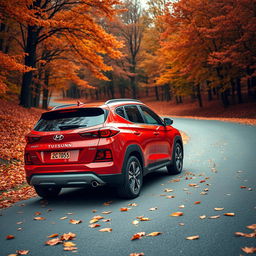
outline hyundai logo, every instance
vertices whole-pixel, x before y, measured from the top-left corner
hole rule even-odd
[[[64,135],[54,135],[53,138],[55,141],[60,141],[64,139]]]

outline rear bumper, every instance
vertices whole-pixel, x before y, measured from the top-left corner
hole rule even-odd
[[[107,183],[112,184],[120,184],[122,181],[122,172],[114,164],[114,162],[96,162],[98,163],[80,164],[75,164],[53,165],[25,165],[25,167],[27,182],[31,185],[54,186],[68,187],[72,187],[85,186],[89,184],[93,181],[97,181],[99,184],[103,185]]]
[[[86,172],[88,173],[69,173],[39,174],[35,174],[30,177],[27,177],[27,181],[30,185],[37,186],[35,185],[42,186],[48,186],[71,187],[81,187],[89,185],[94,181],[96,181],[99,185],[103,185],[108,184],[116,186],[120,184],[122,184],[123,179],[123,175],[121,174],[116,174],[98,175],[94,173],[90,173]]]

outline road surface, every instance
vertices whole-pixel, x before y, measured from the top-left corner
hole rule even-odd
[[[245,247],[256,247],[255,238],[235,237],[234,232],[252,233],[246,226],[256,223],[256,127],[213,121],[186,119],[174,119],[174,126],[186,132],[191,139],[185,147],[185,154],[184,171],[182,176],[167,176],[165,169],[145,177],[143,190],[139,198],[132,200],[120,200],[113,191],[107,188],[88,189],[64,189],[58,199],[46,203],[38,198],[20,202],[8,209],[1,211],[0,222],[1,233],[0,238],[0,255],[4,256],[13,253],[17,250],[29,250],[29,255],[47,256],[52,255],[127,256],[131,253],[142,252],[147,256],[178,255],[214,256],[219,255],[246,255],[240,248]],[[74,252],[64,251],[63,245],[49,246],[43,244],[53,232],[60,234],[72,232],[78,236],[73,241],[78,249]],[[111,218],[110,222],[98,222],[102,227],[94,228],[88,228],[90,219],[96,215],[102,215],[105,219]],[[131,237],[138,232],[163,232],[159,236],[151,237],[145,236],[138,240],[130,241]],[[149,217],[151,221],[140,221],[136,226],[131,223],[139,216]],[[46,220],[33,220],[35,212],[41,212],[41,216]],[[99,228],[111,227],[113,232],[99,232]],[[82,220],[82,223],[74,225],[69,223],[69,219]],[[183,212],[184,216],[176,217],[168,216],[174,212]],[[201,237],[196,240],[186,240],[186,237],[196,235]],[[15,235],[14,239],[6,241],[6,235]],[[125,212],[119,211],[123,207],[132,208]],[[225,216],[224,213],[235,213],[235,216]],[[165,192],[164,189],[172,189],[174,192]],[[109,201],[113,201],[108,206],[103,203]],[[225,208],[219,212],[213,208]],[[135,202],[138,206],[127,206]],[[107,215],[102,211],[113,211]],[[153,211],[148,210],[153,207],[158,207]],[[203,220],[198,217],[206,215]],[[166,197],[173,195],[174,199]],[[196,205],[197,200],[202,203]],[[61,220],[65,215],[67,219]],[[212,216],[220,218],[208,218]]]

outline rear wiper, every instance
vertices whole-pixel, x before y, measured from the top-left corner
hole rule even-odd
[[[87,125],[62,125],[57,127],[61,130],[73,129],[83,127],[87,127]]]

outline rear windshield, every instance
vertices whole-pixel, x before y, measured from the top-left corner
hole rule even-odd
[[[55,111],[51,112],[43,113],[40,119],[34,128],[35,131],[57,131],[75,129],[79,128],[95,126],[104,123],[107,115],[107,111],[100,108],[85,108],[81,109],[75,109]]]

